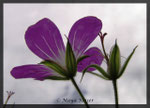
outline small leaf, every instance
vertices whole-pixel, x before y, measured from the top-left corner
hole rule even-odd
[[[117,79],[116,78],[119,72],[121,64],[120,59],[121,59],[119,47],[118,46],[116,41],[115,44],[111,51],[110,55],[109,64],[108,71],[113,79]]]
[[[77,61],[77,64],[81,61],[87,58],[88,57],[90,57],[88,55],[84,55],[84,56],[79,57]]]
[[[45,79],[58,80],[69,80],[69,78],[65,77],[52,76],[48,76],[50,77],[43,78]]]
[[[47,61],[43,61],[39,64],[43,64],[49,67],[53,70],[60,74],[60,75],[67,76],[67,73],[65,69],[64,69],[59,65],[53,61],[45,60]]]
[[[135,51],[138,46],[136,46],[133,50],[131,54],[129,55],[127,59],[124,63],[121,69],[117,78],[120,78],[124,72],[129,62]]]
[[[77,71],[77,62],[74,54],[71,46],[69,42],[69,38],[68,40],[66,50],[66,64],[69,76],[71,77],[75,76],[75,75]]]
[[[100,72],[102,75],[102,76],[108,79],[110,79],[110,76],[105,72],[103,68],[102,68],[97,65],[89,65],[88,67],[83,70],[82,76],[80,81],[82,81],[84,75],[87,70],[88,72],[88,68],[92,68],[90,67],[97,69],[99,73]]]

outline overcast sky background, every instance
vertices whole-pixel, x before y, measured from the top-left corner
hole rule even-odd
[[[31,79],[21,79],[15,80],[10,74],[11,69],[16,66],[27,64],[34,64],[38,63],[42,60],[39,58],[30,51],[25,43],[24,36],[25,32],[29,26],[34,24],[41,19],[46,17],[52,20],[56,24],[60,31],[62,35],[63,39],[66,45],[66,40],[64,34],[68,35],[70,29],[74,22],[83,17],[88,16],[95,16],[102,20],[103,25],[102,32],[107,32],[108,34],[105,38],[105,43],[106,51],[109,52],[111,47],[115,42],[116,38],[120,49],[122,57],[127,57],[132,51],[135,46],[138,45],[138,47],[129,64],[125,72],[122,77],[118,80],[119,98],[119,103],[124,104],[146,104],[146,44],[146,4],[107,4],[43,4],[16,4],[4,4],[4,100],[6,100],[7,94],[5,91],[14,91],[15,93],[10,100],[9,103],[12,104],[15,102],[17,104],[50,104],[57,103],[57,98],[64,99],[62,98],[76,99],[80,98],[74,87],[70,81],[54,81],[50,80],[44,81],[38,81]],[[77,73],[76,80],[85,97],[88,99],[95,99],[91,104],[110,104],[114,103],[114,98],[113,89],[111,81],[106,81],[90,74],[86,74],[82,82],[83,83],[78,83],[81,77],[81,73]],[[98,46],[101,50],[101,46],[99,38],[96,38],[90,46]],[[103,63],[101,67],[105,67],[105,63]],[[123,62],[126,59],[122,58]]]

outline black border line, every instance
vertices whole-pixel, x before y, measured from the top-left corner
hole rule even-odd
[[[2,0],[4,4],[5,3],[146,3],[150,2],[149,0]]]
[[[3,5],[4,4],[0,3],[0,60],[1,58],[0,63],[0,107],[3,103],[2,104],[3,101]]]
[[[148,50],[150,48],[150,44],[148,43],[150,32],[149,27],[150,29],[150,0],[0,0],[0,58],[1,56],[0,63],[0,70],[1,68],[0,75],[0,108],[2,108],[3,102],[3,4],[6,3],[145,3],[147,4],[147,104],[121,104],[120,107],[123,108],[150,108],[150,87],[149,85],[150,81],[149,77],[150,75],[149,70],[150,72],[150,68],[148,67],[149,61],[148,55],[150,54],[150,50]],[[58,107],[65,108],[83,108],[86,106],[79,104],[74,104],[76,105],[68,104],[34,104],[15,104],[15,107],[13,108],[60,108]],[[92,108],[109,108],[113,108],[115,107],[114,104],[93,104],[89,106]],[[7,105],[6,108],[12,108],[13,105]]]

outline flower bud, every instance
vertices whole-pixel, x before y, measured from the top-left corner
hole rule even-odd
[[[117,79],[118,74],[120,70],[121,63],[120,59],[121,59],[120,55],[120,51],[118,45],[117,46],[117,42],[116,40],[115,44],[112,49],[110,53],[109,63],[108,72],[109,72],[112,79]]]

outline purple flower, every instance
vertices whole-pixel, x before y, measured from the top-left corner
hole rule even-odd
[[[26,44],[32,52],[45,61],[50,61],[54,65],[46,64],[32,64],[15,67],[11,70],[11,73],[13,77],[17,79],[20,78],[33,78],[37,80],[43,80],[48,78],[51,79],[67,79],[65,76],[65,71],[67,74],[66,57],[66,49],[63,42],[60,32],[56,25],[50,20],[46,18],[44,18],[35,24],[29,27],[26,32],[25,35]],[[76,61],[78,60],[85,55],[88,56],[82,60],[77,64],[77,71],[81,72],[86,67],[91,64],[95,64],[99,65],[101,64],[104,57],[103,56],[100,52],[101,52],[99,48],[93,47],[87,50],[86,51],[87,48],[94,40],[98,35],[102,27],[102,22],[97,18],[92,16],[88,16],[81,19],[76,22],[75,23],[72,27],[69,34],[69,38],[68,39],[75,57]],[[90,67],[89,71],[93,71],[95,69],[91,68]],[[61,73],[60,71],[56,70],[61,70]]]

